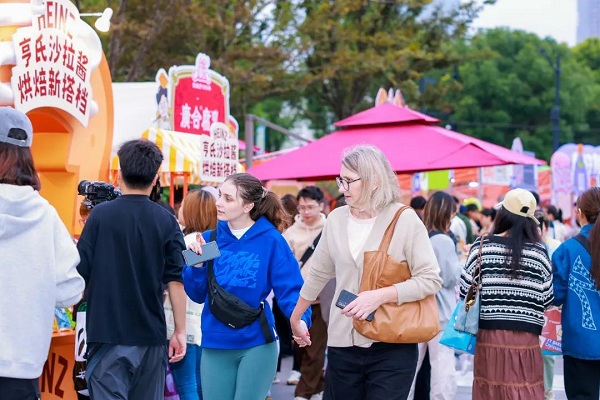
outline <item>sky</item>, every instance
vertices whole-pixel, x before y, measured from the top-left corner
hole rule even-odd
[[[577,0],[497,0],[496,5],[486,6],[474,24],[475,28],[492,28],[501,26],[533,32],[542,37],[552,37],[559,42],[564,42],[573,47],[576,43],[577,19]]]

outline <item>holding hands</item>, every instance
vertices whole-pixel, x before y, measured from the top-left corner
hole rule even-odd
[[[310,335],[306,324],[303,320],[299,319],[295,320],[291,318],[290,322],[292,330],[293,338],[300,347],[310,346],[311,344]]]

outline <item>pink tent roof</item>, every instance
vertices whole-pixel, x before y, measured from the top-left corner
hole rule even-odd
[[[413,123],[428,124],[439,123],[440,120],[418,112],[406,107],[400,107],[390,103],[385,103],[353,115],[334,124],[338,128],[375,125]]]
[[[339,174],[341,166],[340,160],[343,150],[356,144],[371,144],[380,148],[386,155],[395,171],[405,173],[445,169],[453,169],[514,164],[544,164],[545,162],[481,140],[436,126],[422,124],[432,122],[423,120],[419,123],[401,122],[388,122],[394,119],[398,120],[402,119],[401,112],[408,110],[415,114],[424,115],[406,108],[385,104],[348,118],[339,122],[346,123],[351,119],[360,115],[381,115],[384,123],[363,119],[366,125],[359,125],[349,129],[340,130],[277,158],[251,168],[247,171],[262,180],[285,179],[300,179],[308,180],[331,179]],[[401,109],[395,117],[387,115]]]

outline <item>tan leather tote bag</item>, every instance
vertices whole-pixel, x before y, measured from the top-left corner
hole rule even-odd
[[[429,341],[440,332],[440,327],[437,304],[433,294],[424,299],[399,305],[395,303],[387,303],[378,307],[371,322],[354,319],[353,324],[355,329],[362,335],[370,339],[387,343],[419,343]],[[410,207],[404,206],[399,209],[384,234],[378,250],[365,252],[362,277],[359,292],[378,289],[390,286],[396,283],[403,282],[411,278],[410,269],[406,261],[397,261],[388,254],[388,250],[396,224],[403,211]]]

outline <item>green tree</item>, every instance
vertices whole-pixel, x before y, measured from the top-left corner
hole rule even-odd
[[[307,116],[320,133],[330,131],[331,123],[373,105],[374,92],[381,86],[401,88],[409,98],[415,98],[418,91],[418,82],[424,72],[445,67],[458,61],[450,40],[463,37],[467,28],[480,9],[476,2],[463,2],[459,9],[450,13],[425,8],[432,0],[380,1],[356,0],[337,1],[305,0],[300,2],[299,11],[304,17],[298,25],[299,57],[303,61],[298,70],[300,88],[307,102],[306,107]]]
[[[462,88],[458,91],[449,93],[447,102],[455,104],[447,120],[457,125],[459,131],[508,147],[516,136],[521,137],[525,148],[536,152],[537,156],[548,159],[552,153],[552,127],[550,119],[550,111],[554,103],[554,66],[545,57],[543,53],[553,56],[560,54],[562,63],[561,84],[560,144],[573,141],[576,132],[588,130],[587,112],[593,105],[595,93],[598,89],[590,69],[582,65],[568,48],[550,39],[541,39],[533,34],[505,29],[494,29],[480,32],[471,39],[457,45],[458,50],[467,61],[460,64],[458,71]]]
[[[255,104],[271,95],[284,92],[282,81],[287,74],[286,70],[291,50],[289,42],[293,40],[292,32],[289,28],[294,18],[291,1],[245,0],[216,1],[212,0],[110,0],[103,2],[96,0],[80,0],[80,11],[97,11],[107,5],[115,10],[110,33],[102,36],[110,68],[114,81],[130,81],[153,80],[157,70],[175,65],[193,64],[196,56],[200,51],[211,56],[211,68],[229,78],[231,89],[231,114],[240,118]]]
[[[574,47],[572,50],[578,62],[588,68],[593,77],[593,85],[589,88],[592,92],[592,103],[586,114],[586,120],[589,126],[588,130],[580,130],[575,132],[574,138],[576,142],[580,143],[595,144],[600,145],[600,38],[592,37]]]

